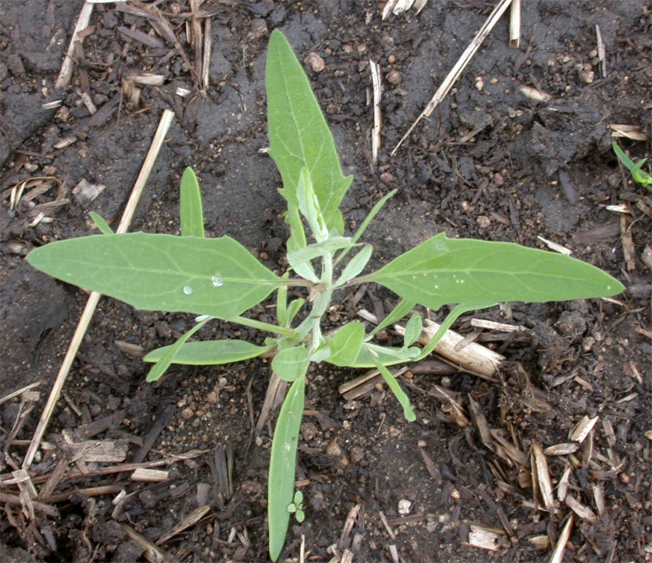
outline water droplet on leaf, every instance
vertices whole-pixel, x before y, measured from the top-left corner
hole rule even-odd
[[[192,287],[188,285],[187,285],[183,287],[183,290],[184,294],[189,295],[191,295],[193,292],[194,291]]]
[[[224,283],[223,277],[218,274],[214,274],[211,279],[212,283],[213,286],[217,287],[221,287]]]

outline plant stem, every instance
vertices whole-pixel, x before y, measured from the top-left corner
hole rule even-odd
[[[228,320],[245,326],[285,336],[293,336],[296,332],[292,329],[286,328],[256,320],[240,316]]]

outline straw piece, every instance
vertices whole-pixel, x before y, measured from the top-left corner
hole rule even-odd
[[[509,44],[510,48],[519,48],[520,44],[521,24],[521,0],[512,0],[510,15]]]
[[[85,308],[73,337],[54,384],[29,448],[23,462],[23,468],[29,468],[40,445],[41,441],[67,378],[69,372],[101,296],[98,292],[91,292]],[[166,109],[163,113],[149,150],[126,207],[116,233],[125,233],[130,226],[136,207],[141,196],[158,154],[174,117],[174,113]]]
[[[54,86],[55,90],[60,90],[66,87],[69,83],[72,76],[74,62],[73,55],[75,48],[75,43],[79,40],[78,36],[82,30],[88,27],[93,10],[93,3],[86,2],[83,6],[78,19],[77,23],[73,32],[69,46],[58,76]]]
[[[369,60],[372,79],[373,95],[373,109],[374,123],[372,131],[372,161],[375,166],[378,162],[378,158],[380,149],[380,132],[382,124],[382,116],[380,106],[382,94],[382,85],[379,65],[373,61]]]
[[[408,137],[423,117],[429,117],[438,105],[448,93],[484,40],[488,35],[509,6],[513,0],[501,0],[492,12],[487,20],[442,83],[427,106],[418,117],[393,150],[390,155],[393,156],[398,149]]]

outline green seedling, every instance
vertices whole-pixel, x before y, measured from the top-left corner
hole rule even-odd
[[[293,502],[289,505],[288,505],[287,509],[290,514],[294,514],[295,518],[298,523],[302,523],[305,519],[305,514],[303,510],[303,502],[304,496],[301,491],[296,491],[293,498]]]
[[[270,152],[281,174],[290,235],[287,245],[289,270],[281,277],[267,268],[231,237],[205,238],[200,190],[194,172],[187,168],[181,180],[181,236],[142,233],[114,234],[100,218],[97,224],[104,234],[51,243],[32,251],[26,259],[32,266],[62,280],[122,300],[139,309],[194,313],[198,323],[174,344],[149,352],[144,361],[155,363],[147,378],[150,382],[160,377],[171,364],[216,365],[236,362],[266,354],[273,355],[272,373],[291,384],[278,416],[272,442],[268,484],[269,551],[273,562],[281,555],[292,512],[303,515],[295,489],[297,451],[310,365],[327,363],[348,368],[375,368],[381,373],[409,421],[417,419],[408,396],[387,366],[421,360],[430,354],[446,330],[465,311],[490,307],[502,301],[540,302],[611,296],[624,290],[620,282],[595,267],[566,256],[508,243],[449,238],[440,233],[375,271],[364,273],[374,248],[362,238],[366,228],[393,192],[380,199],[354,234],[347,235],[339,206],[353,179],[343,175],[334,141],[305,73],[284,36],[275,30],[270,38],[266,74]],[[397,307],[371,332],[361,322],[352,322],[329,334],[322,331],[322,321],[336,293],[364,283],[377,283],[401,296]],[[386,347],[373,340],[378,331],[410,314],[416,304],[435,310],[445,305],[455,305],[428,346],[417,346],[423,320],[415,313],[409,318],[403,346]],[[190,337],[215,318],[268,332],[264,346],[238,340],[190,341]],[[261,322],[246,312],[275,292],[277,324]],[[306,292],[305,298],[287,300],[290,286]]]
[[[615,141],[612,144],[612,148],[620,161],[629,171],[633,180],[640,184],[650,191],[652,191],[652,176],[643,170],[642,167],[646,162],[648,158],[642,159],[635,163],[630,159]]]

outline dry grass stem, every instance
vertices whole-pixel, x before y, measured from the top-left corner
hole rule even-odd
[[[639,141],[647,141],[649,137],[643,131],[642,127],[638,125],[614,124],[609,124],[609,126],[612,130],[612,136],[617,138],[622,137],[628,138],[632,140]]]
[[[71,79],[73,70],[74,60],[75,44],[80,40],[79,36],[82,30],[87,29],[94,8],[93,3],[85,2],[81,10],[75,27],[73,31],[69,46],[58,76],[54,86],[55,90],[61,90],[67,86]]]
[[[128,537],[142,549],[144,553],[143,556],[151,563],[176,563],[179,561],[170,554],[165,551],[137,532],[127,524],[120,524],[127,534]]]
[[[483,26],[478,32],[453,68],[446,77],[426,107],[411,126],[391,153],[392,156],[409,136],[419,122],[425,117],[429,117],[437,106],[443,100],[472,58],[484,40],[488,35],[510,5],[513,0],[501,0],[494,9]]]
[[[520,332],[524,331],[526,329],[524,327],[495,322],[487,320],[481,319],[472,318],[470,322],[471,326],[477,328],[481,328],[509,333]]]
[[[598,56],[600,63],[600,71],[603,79],[607,78],[606,59],[606,51],[599,26],[597,23],[595,27],[596,35],[596,40],[597,44]]]
[[[372,78],[373,98],[373,112],[374,122],[371,134],[372,136],[372,162],[374,166],[377,165],[381,142],[380,133],[382,125],[382,117],[380,105],[382,96],[382,86],[380,69],[378,64],[370,60],[370,70]]]
[[[510,14],[509,41],[510,47],[518,49],[520,46],[521,24],[521,0],[513,0],[511,5]]]
[[[207,504],[202,506],[198,507],[182,520],[168,532],[162,536],[156,541],[156,545],[162,545],[183,531],[199,522],[211,509]]]
[[[548,240],[540,236],[536,237],[545,244],[552,250],[556,252],[570,256],[573,252],[571,250],[563,246]]]
[[[23,468],[27,469],[31,464],[38,449],[46,428],[53,413],[69,372],[101,296],[98,292],[91,292],[85,308],[70,344],[33,437],[32,441],[23,461]],[[116,232],[123,233],[127,231],[131,223],[137,205],[167,133],[174,117],[174,113],[166,109],[163,113],[151,145],[133,189],[122,218]]]

